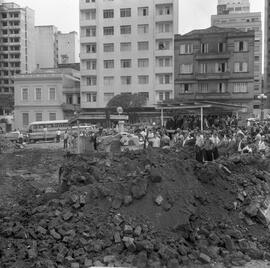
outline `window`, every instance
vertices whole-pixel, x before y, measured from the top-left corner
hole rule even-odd
[[[192,54],[193,52],[193,44],[181,44],[180,47],[180,52],[181,56],[183,54]]]
[[[138,27],[138,34],[145,34],[149,32],[149,25],[147,24],[139,24]]]
[[[90,9],[92,10],[88,10],[84,12],[85,21],[86,20],[95,20],[96,18],[96,10],[94,9]]]
[[[105,76],[103,80],[104,82],[104,86],[113,86],[114,84],[114,77],[112,76]]]
[[[88,37],[95,37],[96,35],[96,27],[94,26],[90,27],[85,28],[85,36]]]
[[[120,34],[124,35],[125,34],[131,34],[131,25],[122,25],[124,26],[120,26]]]
[[[22,113],[22,120],[23,126],[28,126],[29,124],[29,113]]]
[[[217,92],[220,93],[225,93],[226,91],[226,87],[225,83],[218,83],[218,85]]]
[[[238,62],[234,63],[234,72],[248,72],[248,64],[245,62]]]
[[[235,42],[235,52],[244,52],[248,51],[248,42],[246,41],[237,41],[239,42]]]
[[[86,85],[89,86],[96,86],[97,82],[97,80],[96,76],[90,76],[86,77]]]
[[[23,88],[22,91],[22,100],[24,101],[28,101],[28,88]]]
[[[121,84],[124,85],[130,85],[131,83],[131,76],[121,76]]]
[[[201,74],[206,73],[207,73],[207,65],[208,64],[202,63],[198,66],[200,66],[200,72]]]
[[[170,84],[171,82],[171,75],[169,74],[165,74],[163,75],[158,75],[159,84]]]
[[[90,44],[86,45],[86,53],[96,53],[96,44],[92,43],[94,44]]]
[[[35,100],[40,101],[41,99],[41,88],[36,88],[35,91]]]
[[[122,59],[121,62],[121,68],[131,68],[131,59]]]
[[[89,70],[96,70],[97,65],[96,60],[89,60],[87,61],[86,62],[86,69]]]
[[[247,83],[234,83],[233,92],[236,93],[247,93],[248,91]]]
[[[114,93],[104,93],[104,102],[106,103],[110,101],[114,96]]]
[[[114,16],[114,10],[112,9],[106,9],[108,10],[103,10],[103,18],[105,19],[109,18],[113,18]]]
[[[259,56],[255,56],[254,59],[256,61],[260,61],[260,57]]]
[[[142,76],[138,76],[138,84],[148,84],[149,82],[149,76],[143,75]]]
[[[208,44],[206,43],[202,43],[201,46],[201,53],[205,54],[208,53]]]
[[[199,85],[199,92],[202,93],[208,93],[208,84],[206,83],[202,83],[200,84]]]
[[[35,121],[42,121],[42,113],[40,112],[38,113],[36,113],[35,117]]]
[[[120,17],[131,17],[131,8],[123,8],[121,9],[120,10]]]
[[[73,104],[73,98],[72,94],[67,94],[66,97],[66,103],[69,104]]]
[[[107,69],[114,68],[114,60],[104,60],[104,69]]]
[[[184,83],[182,84],[180,84],[180,93],[183,94],[187,94],[192,92],[192,84]]]
[[[103,30],[103,34],[106,35],[114,35],[114,27],[110,26],[111,27],[104,27]]]
[[[180,74],[189,74],[193,73],[193,64],[181,64],[180,67]]]
[[[138,42],[138,50],[140,51],[145,50],[149,50],[149,42],[145,41],[141,42]]]
[[[149,59],[147,58],[141,58],[143,59],[138,59],[138,67],[140,68],[144,68],[149,67]]]
[[[158,50],[169,50],[170,48],[170,41],[166,40],[162,40],[164,41],[159,41],[158,44]]]
[[[149,8],[147,7],[139,7],[138,10],[138,16],[148,16],[149,12]]]
[[[223,73],[227,71],[227,63],[223,63],[225,62],[221,63],[216,63],[215,66],[215,72],[218,73]]]
[[[54,88],[50,88],[49,91],[49,100],[53,100],[52,101],[56,100],[56,89]]]
[[[160,92],[158,93],[158,97],[159,101],[170,100],[170,92],[166,91],[162,92]]]
[[[172,57],[157,57],[157,66],[160,67],[168,67],[172,66]]]
[[[114,52],[114,44],[112,43],[105,43],[103,46],[103,51],[106,52]]]
[[[97,101],[97,93],[95,92],[91,92],[93,93],[87,93],[86,96],[86,100],[87,102],[91,102],[96,103]]]
[[[157,15],[161,16],[164,15],[170,15],[172,10],[170,6],[165,6],[161,5],[163,6],[158,6],[157,9]]]
[[[226,43],[220,43],[222,42],[218,43],[218,52],[220,53],[224,53],[226,50]]]
[[[172,26],[172,24],[170,23],[158,23],[157,26],[158,33],[167,33],[171,32]]]
[[[120,51],[124,52],[127,51],[131,51],[131,42],[126,42],[124,43],[120,43]]]
[[[56,113],[50,112],[49,115],[49,120],[51,121],[55,121],[56,119]]]

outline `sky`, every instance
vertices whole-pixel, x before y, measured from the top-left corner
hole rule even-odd
[[[66,32],[75,31],[79,32],[79,0],[7,0],[4,2],[9,2],[13,1],[23,7],[27,6],[35,10],[35,17],[36,25],[56,25],[59,31]],[[218,0],[179,0],[179,33],[183,34],[195,29],[202,29],[210,26],[211,15],[216,14],[216,8]],[[260,12],[264,13],[264,0],[250,0],[252,12]]]

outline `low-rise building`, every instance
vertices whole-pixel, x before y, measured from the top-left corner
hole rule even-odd
[[[185,101],[192,101],[201,100],[228,103],[246,106],[242,111],[248,114],[252,113],[254,96],[253,92],[254,80],[254,66],[253,62],[254,56],[254,31],[243,31],[232,28],[220,28],[215,26],[205,29],[192,31],[184,35],[175,35],[175,98]]]
[[[14,113],[15,117],[15,129],[26,129],[31,122],[38,121],[45,121],[69,119],[80,108],[80,76],[79,71],[68,68],[62,69],[42,69],[30,74],[23,74],[15,76],[14,80],[15,86],[15,109]]]

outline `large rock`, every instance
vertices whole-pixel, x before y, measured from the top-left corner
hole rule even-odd
[[[133,197],[136,199],[140,199],[145,196],[147,192],[148,184],[147,180],[143,178],[138,178],[133,184],[131,188],[131,192]]]

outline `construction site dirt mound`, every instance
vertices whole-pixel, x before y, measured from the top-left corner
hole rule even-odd
[[[160,149],[150,149],[139,151],[110,154],[94,154],[90,156],[72,156],[66,159],[59,171],[60,186],[57,192],[48,192],[29,202],[20,210],[15,212],[2,210],[0,221],[0,252],[2,267],[88,267],[92,266],[157,267],[180,267],[180,265],[200,265],[221,262],[228,266],[235,265],[242,266],[252,259],[263,259],[270,260],[269,228],[270,218],[270,186],[269,159],[258,156],[232,156],[228,159],[222,158],[215,162],[201,164],[194,160],[194,150],[190,148],[178,150]]]

